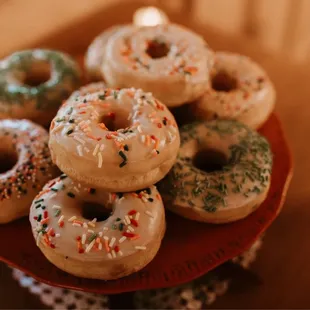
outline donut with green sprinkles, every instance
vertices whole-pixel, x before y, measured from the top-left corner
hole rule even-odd
[[[82,277],[108,280],[123,277],[142,268],[153,259],[159,248],[165,229],[165,213],[161,197],[155,186],[148,187],[135,192],[123,193],[111,193],[98,189],[86,187],[64,175],[49,182],[33,201],[30,210],[30,220],[34,237],[37,245],[48,259],[59,268],[71,274]]]
[[[26,215],[29,213],[29,206],[34,198],[42,188],[46,182],[58,174],[58,169],[53,165],[48,147],[48,133],[40,126],[26,120],[0,120],[0,137],[1,141],[0,152],[0,162],[1,166],[0,181],[0,223],[6,223]],[[42,200],[38,200],[37,207],[44,209],[45,207]]]
[[[114,89],[106,88],[103,82],[90,84],[73,93],[69,99],[62,105],[51,124],[49,144],[54,162],[64,172],[68,174],[71,178],[94,188],[100,188],[107,191],[116,192],[132,191],[150,186],[164,177],[172,166],[176,158],[180,143],[179,132],[174,117],[164,104],[160,102],[150,94],[138,89]]]
[[[15,118],[19,119],[26,118],[34,121],[42,125],[48,125],[57,111],[63,100],[67,99],[72,92],[80,86],[81,74],[80,70],[76,62],[68,55],[58,51],[41,49],[35,49],[16,52],[1,61],[0,72],[0,118]]]
[[[158,186],[168,209],[182,216],[194,220],[211,223],[225,223],[234,221],[245,217],[258,208],[266,198],[270,186],[272,167],[272,153],[268,142],[263,136],[237,121],[229,120],[218,120],[209,122],[198,122],[186,125],[180,130],[181,136],[181,147],[175,164],[167,176]]]

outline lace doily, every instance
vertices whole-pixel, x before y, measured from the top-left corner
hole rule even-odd
[[[136,292],[133,297],[134,304],[137,309],[204,309],[213,303],[217,297],[223,295],[227,290],[229,286],[230,280],[219,276],[217,269],[211,271],[202,277],[189,283],[179,286],[171,288]],[[28,288],[29,292],[38,296],[42,303],[53,309],[109,309],[109,297],[105,295],[95,294],[64,289],[50,286],[46,284],[38,282],[17,269],[13,269],[13,276],[19,283],[23,287]],[[251,246],[251,248],[239,256],[232,259],[232,262],[241,266],[246,269],[255,260],[257,252],[261,246],[263,240],[259,239]]]

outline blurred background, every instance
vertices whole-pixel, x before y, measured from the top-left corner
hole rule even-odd
[[[2,46],[0,52],[0,57],[22,47],[34,45],[50,34],[58,32],[67,27],[100,12],[103,24],[106,18],[104,14],[105,10],[109,11],[109,7],[115,7],[121,14],[121,6],[129,6],[129,3],[136,3],[137,8],[140,4],[149,5],[154,5],[163,9],[170,15],[186,13],[187,22],[193,20],[203,26],[207,26],[221,34],[233,35],[241,37],[245,40],[258,42],[261,47],[272,53],[284,53],[294,61],[299,62],[309,62],[310,37],[309,33],[310,23],[310,0],[304,0],[169,0],[147,0],[143,1],[121,0],[40,0],[29,0],[25,1],[17,0],[0,0],[0,37],[2,41]]]

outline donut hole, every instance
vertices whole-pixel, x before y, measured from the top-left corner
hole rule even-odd
[[[235,90],[237,87],[237,80],[232,76],[226,72],[222,71],[220,71],[215,75],[214,75],[211,82],[212,82],[212,88],[216,91],[229,92]]]
[[[124,129],[130,126],[131,125],[128,119],[128,114],[127,116],[124,114],[111,112],[100,117],[99,122],[100,123],[105,125],[109,131],[116,131],[120,129]]]
[[[195,167],[206,172],[211,172],[218,171],[222,170],[224,166],[228,163],[228,159],[225,154],[217,150],[213,149],[203,149],[196,153],[193,159],[193,163]]]
[[[51,77],[51,65],[48,63],[42,61],[40,62],[36,62],[31,66],[29,71],[27,71],[24,80],[23,79],[23,84],[30,87],[36,87],[47,82]]]
[[[111,216],[112,211],[106,207],[104,205],[92,202],[84,202],[82,205],[82,214],[83,218],[84,218],[91,221],[95,218],[97,219],[97,222],[105,221],[107,219]]]
[[[1,174],[5,173],[11,170],[16,164],[18,160],[18,158],[17,153],[12,150],[6,150],[0,149],[0,174]]]
[[[146,52],[151,58],[155,59],[165,57],[169,53],[170,49],[170,47],[164,42],[160,40],[156,39],[149,41],[148,44],[146,51]]]

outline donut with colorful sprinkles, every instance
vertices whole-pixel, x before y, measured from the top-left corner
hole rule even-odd
[[[160,100],[169,107],[178,106],[199,98],[207,90],[209,78],[209,72],[212,66],[213,60],[213,52],[211,52],[203,38],[182,26],[174,24],[161,25],[146,27],[128,26],[116,32],[111,39],[107,42],[101,67],[101,72],[106,82],[109,87],[132,87],[141,88],[146,91],[152,92],[154,96]]]
[[[41,49],[17,51],[0,62],[0,118],[30,119],[42,125],[48,125],[57,111],[63,100],[67,99],[71,93],[73,91],[80,86],[81,71],[75,61],[68,55],[57,51]]]
[[[56,177],[59,172],[57,168],[53,165],[48,147],[48,133],[40,126],[26,120],[0,120],[0,136],[1,142],[0,147],[1,161],[0,184],[0,223],[7,223],[21,217],[29,214],[29,208],[33,199],[47,182],[52,178]]]
[[[266,139],[246,126],[234,120],[217,120],[209,122],[199,122],[186,125],[180,130],[181,138],[181,147],[176,163],[167,176],[158,186],[167,208],[184,217],[201,222],[214,223],[225,223],[234,221],[244,218],[257,209],[266,198],[270,186],[272,165],[272,153]]]
[[[211,76],[209,89],[205,93],[197,102],[190,105],[195,116],[201,120],[224,119],[234,119],[245,124],[254,129],[260,127],[268,118],[274,108],[276,96],[276,93],[273,84],[262,67],[247,57],[237,54],[226,52],[216,52],[215,57],[214,66],[211,72]]]
[[[120,191],[130,191],[144,188],[156,183],[166,175],[174,163],[180,145],[179,131],[173,116],[167,108],[150,94],[134,88],[121,90],[104,88],[100,91],[92,92],[85,95],[72,95],[59,110],[51,124],[49,145],[54,163],[65,173],[73,179],[89,186],[113,192]]]
[[[34,236],[38,246],[49,261],[61,269],[76,276],[82,277],[108,280],[123,277],[141,269],[153,259],[159,249],[165,230],[165,214],[161,197],[154,186],[130,193],[110,193],[100,190],[83,186],[77,182],[73,181],[65,175],[61,175],[60,177],[52,181],[44,187],[43,191],[33,201],[30,211],[30,220]],[[101,218],[92,217],[91,210],[96,207],[96,213],[101,213]],[[110,213],[103,218],[103,209]]]

